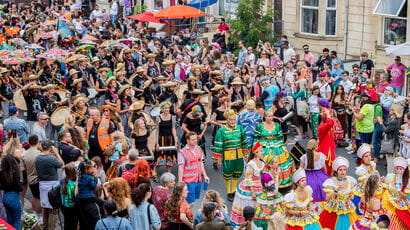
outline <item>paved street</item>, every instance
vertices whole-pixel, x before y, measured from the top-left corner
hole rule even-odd
[[[224,183],[222,176],[222,169],[214,170],[212,167],[212,163],[210,145],[212,141],[211,133],[213,128],[209,127],[207,131],[206,136],[207,145],[206,143],[207,150],[207,154],[205,162],[206,171],[210,179],[210,183],[208,189],[212,189],[218,191],[221,195],[224,200],[230,211],[232,203],[226,200],[226,191]],[[347,174],[356,178],[358,177],[355,174],[356,159],[355,155],[349,155],[344,148],[337,148],[336,153],[337,156],[342,156],[346,158],[350,161],[350,166]],[[382,159],[377,166],[377,168],[381,175],[386,175],[386,160]],[[30,200],[32,196],[29,190],[26,195],[26,200],[24,205],[24,209],[28,212],[31,212],[31,207]],[[290,133],[289,138],[288,149],[290,150],[295,142],[294,133]],[[201,202],[204,196],[205,192],[201,192],[201,198],[195,204],[194,212],[201,207]],[[304,139],[298,142],[304,147],[307,145],[308,139]],[[158,177],[167,170],[163,167],[158,170]],[[174,166],[171,172],[177,175],[177,168],[178,167]],[[153,186],[156,186],[156,182],[152,181]]]

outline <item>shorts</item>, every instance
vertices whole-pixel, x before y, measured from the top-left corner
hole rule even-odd
[[[189,204],[196,202],[194,201],[200,198],[201,187],[202,183],[201,181],[199,182],[191,183],[187,183],[188,193],[186,200]]]
[[[33,184],[29,185],[31,192],[33,196],[34,197],[38,199],[40,199],[40,193],[39,186],[39,182],[35,183],[37,184]]]

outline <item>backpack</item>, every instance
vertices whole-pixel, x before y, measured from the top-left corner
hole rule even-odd
[[[58,186],[51,187],[53,188],[48,192],[48,198],[50,205],[54,208],[52,209],[57,210],[61,208],[62,207],[61,192],[60,194],[61,187],[59,184]]]
[[[124,180],[125,179],[128,183],[129,181],[132,177],[134,173],[135,167],[131,169],[128,169],[124,166],[126,165],[125,163],[122,167],[122,172],[121,176]]]
[[[342,140],[344,135],[344,131],[339,120],[337,118],[333,118],[334,122],[333,128],[335,141],[336,140]]]

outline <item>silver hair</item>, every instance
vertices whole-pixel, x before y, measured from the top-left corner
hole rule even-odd
[[[165,187],[168,184],[175,181],[176,178],[175,175],[169,172],[166,172],[162,174],[160,178],[160,184]]]
[[[139,153],[137,149],[133,148],[129,150],[128,155],[128,160],[131,161],[136,161],[139,155]]]

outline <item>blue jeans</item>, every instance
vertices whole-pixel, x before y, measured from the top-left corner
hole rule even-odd
[[[110,15],[111,20],[111,24],[114,25],[115,25],[116,21],[117,15]]]
[[[17,229],[20,229],[21,223],[22,206],[20,198],[20,193],[11,191],[5,191],[3,196],[3,200],[2,200],[6,210],[7,216],[7,222]]]
[[[357,147],[358,149],[361,145],[361,144],[365,143],[370,144],[372,143],[372,136],[373,132],[369,133],[365,133],[357,132],[359,133],[360,141],[358,145],[357,143]]]
[[[392,87],[394,92],[398,95],[401,96],[402,92],[402,87]]]
[[[374,127],[374,129],[372,137],[372,144],[374,148],[374,157],[378,158],[380,157],[381,141],[382,137],[382,133],[383,133],[381,125],[378,123],[376,123]]]

